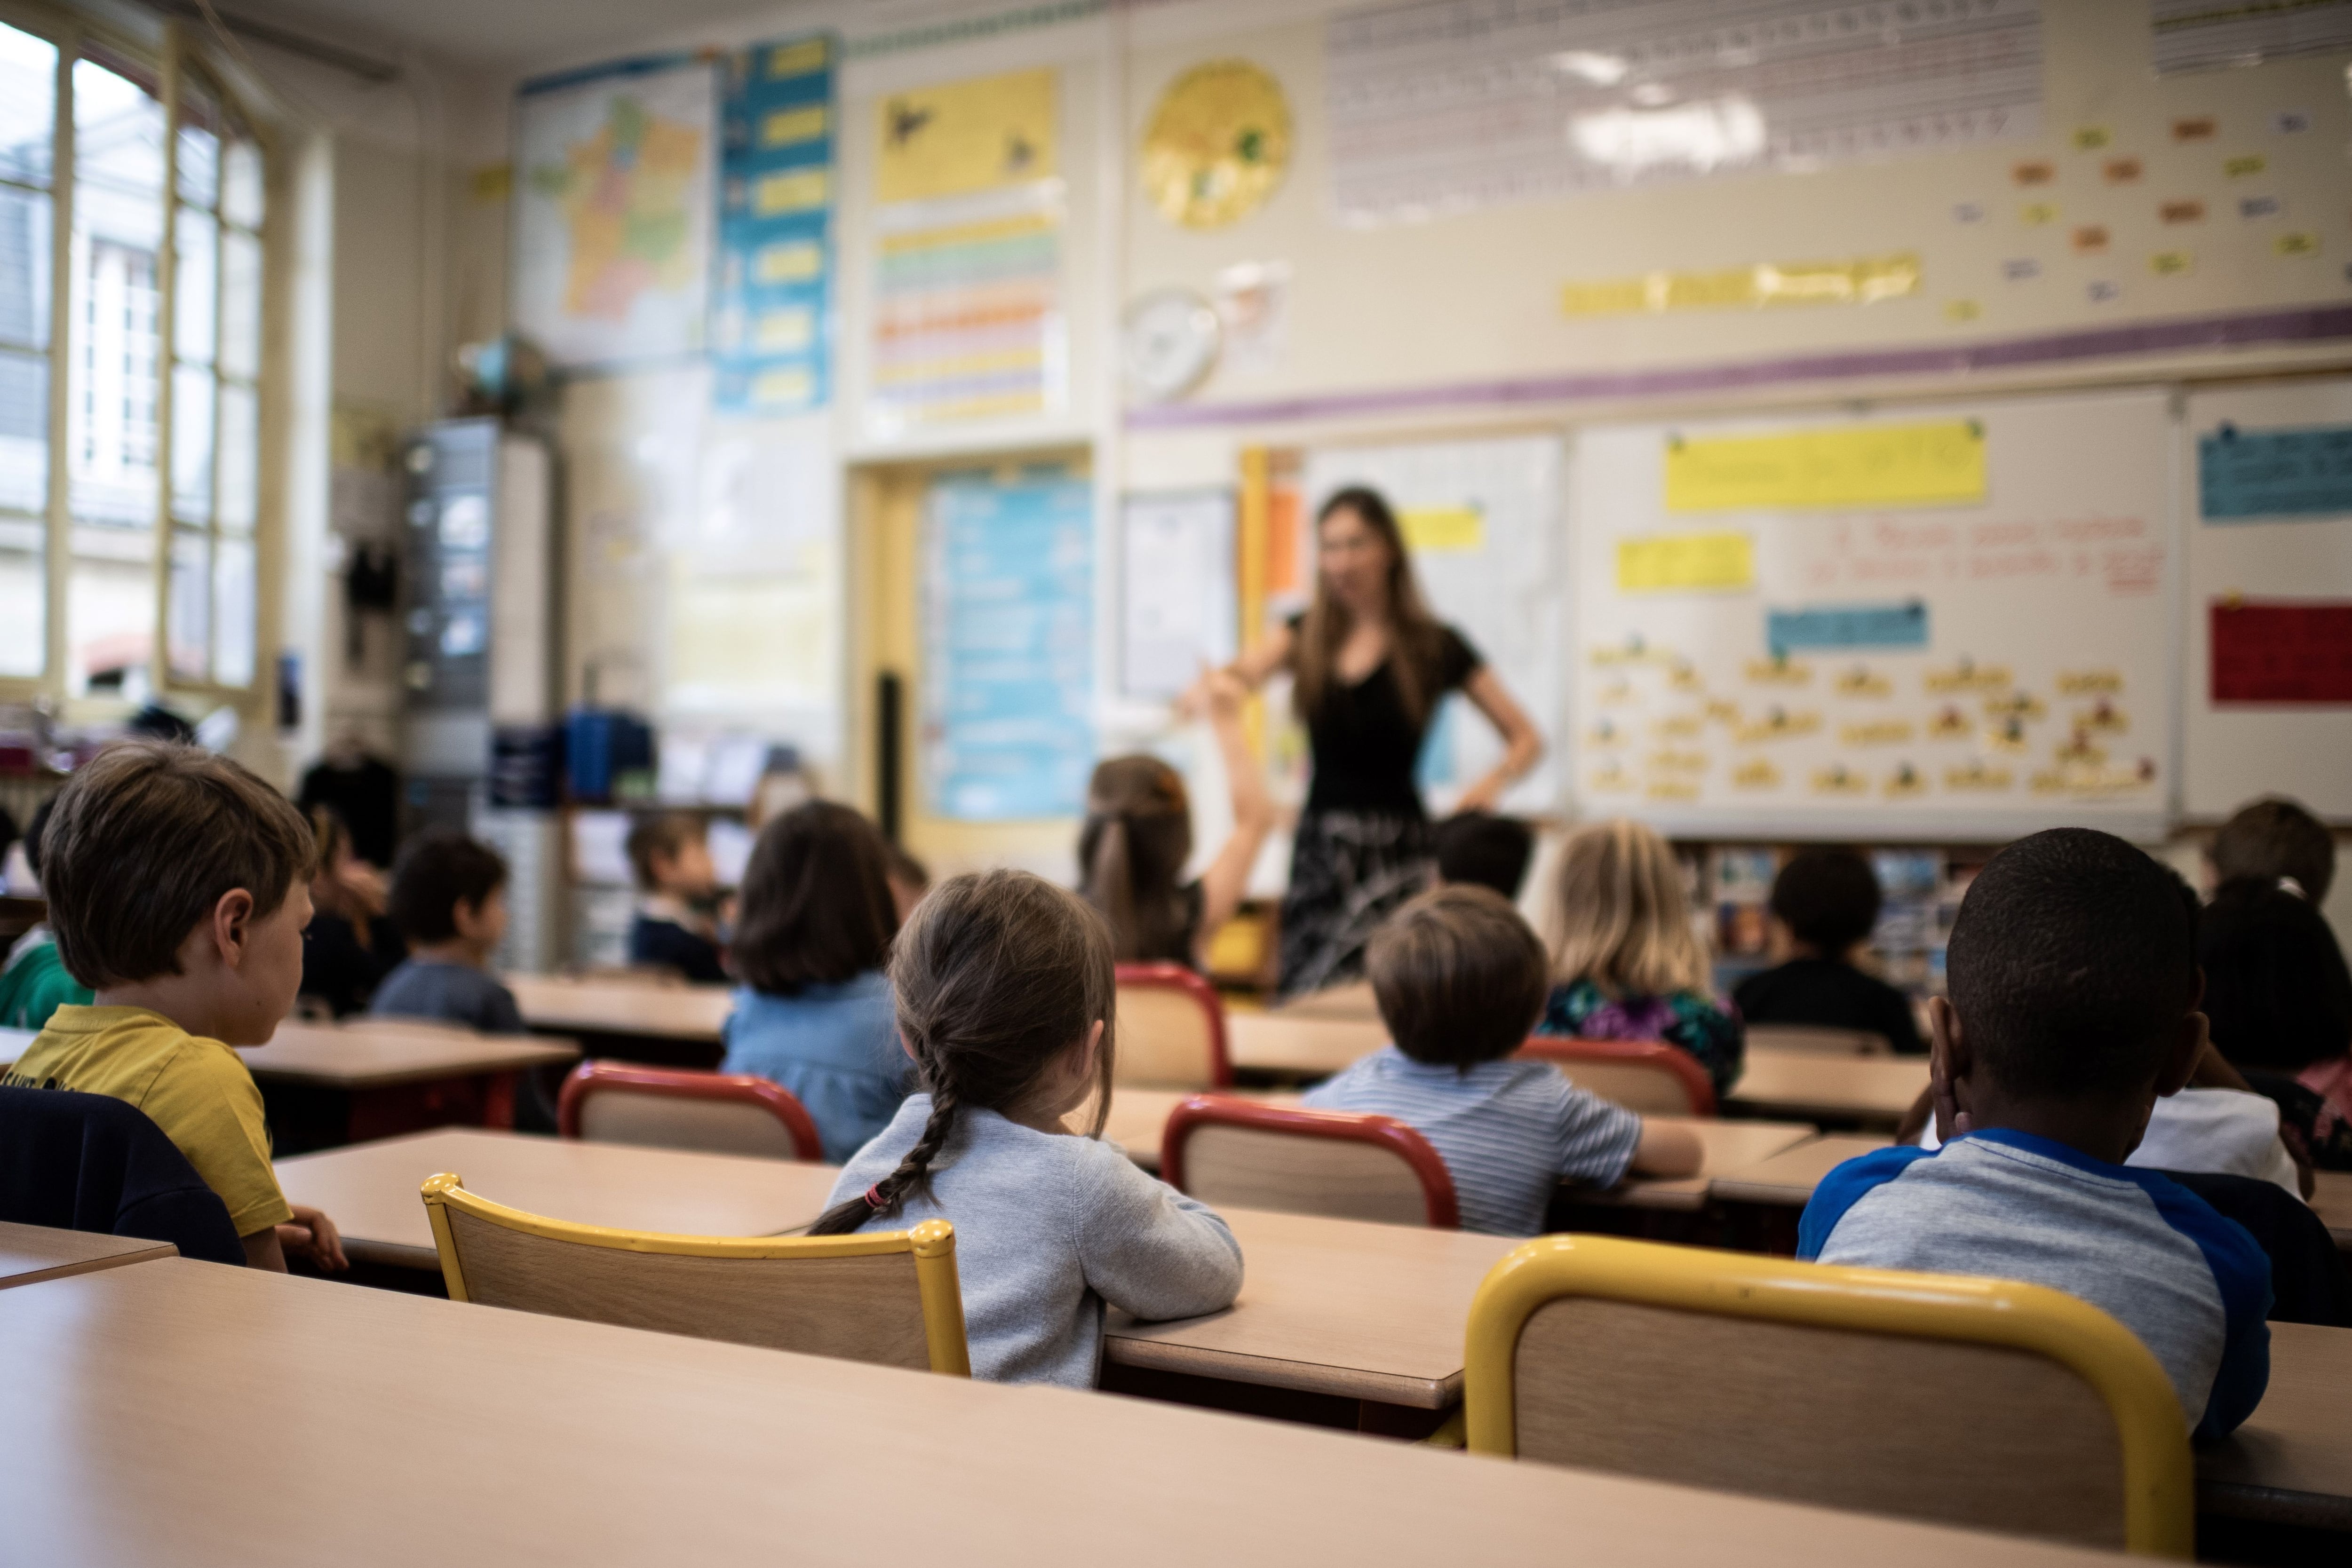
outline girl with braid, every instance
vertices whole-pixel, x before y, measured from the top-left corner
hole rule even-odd
[[[1230,1306],[1243,1281],[1241,1249],[1219,1216],[1135,1167],[1117,1147],[1099,1141],[1112,1087],[1114,988],[1112,943],[1103,920],[1077,896],[1025,872],[1001,871],[954,877],[934,886],[900,930],[887,964],[899,1033],[921,1087],[844,1169],[813,1235],[904,1228],[933,1217],[953,1223],[972,1370],[982,1379],[1094,1386],[1107,1302],[1145,1320],[1193,1316]],[[1086,1134],[1073,1134],[1066,1120],[1089,1106]]]

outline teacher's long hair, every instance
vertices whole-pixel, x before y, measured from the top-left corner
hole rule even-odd
[[[1425,721],[1437,698],[1443,631],[1421,592],[1398,519],[1383,496],[1370,487],[1351,486],[1331,495],[1316,516],[1317,534],[1336,510],[1351,509],[1386,545],[1391,557],[1386,583],[1391,633],[1391,664],[1403,709],[1416,726]],[[1302,721],[1311,722],[1333,684],[1339,651],[1353,626],[1349,612],[1331,597],[1318,568],[1311,602],[1304,617],[1292,655],[1296,708]]]

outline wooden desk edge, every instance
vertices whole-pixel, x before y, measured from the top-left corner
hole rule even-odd
[[[141,1249],[70,1261],[0,1279],[0,1289],[15,1288],[62,1278],[73,1277],[146,1261],[170,1259],[179,1257],[176,1246],[167,1242],[153,1242]]]
[[[1107,1360],[1122,1365],[1187,1374],[1219,1380],[1432,1410],[1445,1410],[1460,1400],[1464,1375],[1459,1370],[1442,1379],[1431,1380],[1215,1350],[1126,1335],[1107,1329],[1104,1354]]]
[[[2197,1485],[2197,1508],[2199,1512],[2304,1526],[2331,1531],[2352,1531],[2352,1498],[2274,1488],[2248,1482],[2199,1479]]]
[[[396,1243],[355,1239],[345,1236],[343,1242],[346,1254],[352,1260],[396,1268],[438,1272],[440,1269],[439,1254],[433,1247],[418,1248]]]
[[[1800,1188],[1783,1185],[1743,1182],[1718,1178],[1710,1184],[1710,1197],[1718,1201],[1741,1202],[1788,1207],[1801,1207],[1811,1200],[1812,1187]]]
[[[524,1071],[539,1067],[573,1060],[582,1053],[575,1044],[562,1048],[551,1047],[524,1057],[505,1059],[479,1064],[437,1064],[356,1073],[281,1068],[267,1064],[248,1067],[256,1082],[359,1092],[415,1082],[429,1082]]]

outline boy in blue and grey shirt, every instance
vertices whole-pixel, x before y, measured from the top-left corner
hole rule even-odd
[[[1801,1219],[1798,1256],[1825,1262],[2016,1279],[2063,1291],[2105,1311],[2138,1336],[2168,1374],[2197,1441],[2215,1440],[2235,1428],[2259,1404],[2268,1379],[2270,1264],[2249,1233],[2165,1176],[2122,1164],[2140,1140],[2156,1101],[2185,1085],[2207,1039],[2191,918],[2166,868],[2120,838],[2069,828],[2026,837],[1995,855],[1967,893],[1947,954],[1949,996],[1931,1003],[1931,1076],[1941,1149],[1894,1146],[1841,1165],[1818,1187]]]

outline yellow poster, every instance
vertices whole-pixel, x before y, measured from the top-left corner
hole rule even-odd
[[[1752,540],[1745,532],[1668,535],[1620,541],[1617,548],[1617,579],[1620,591],[1744,589],[1753,586],[1755,573]]]
[[[1431,551],[1475,551],[1485,547],[1484,514],[1477,507],[1465,506],[1441,508],[1408,509],[1401,513],[1398,520],[1407,546],[1417,554]]]
[[[1056,72],[1045,68],[946,83],[886,95],[877,105],[877,201],[886,204],[959,195],[1043,179],[1056,174]]]
[[[1864,425],[1748,437],[1686,440],[1669,438],[1664,459],[1665,504],[1670,512],[1696,512],[1759,508],[1808,509],[1928,505],[1982,500],[1988,492],[1984,428],[1975,421],[1956,420],[1905,425]]]

